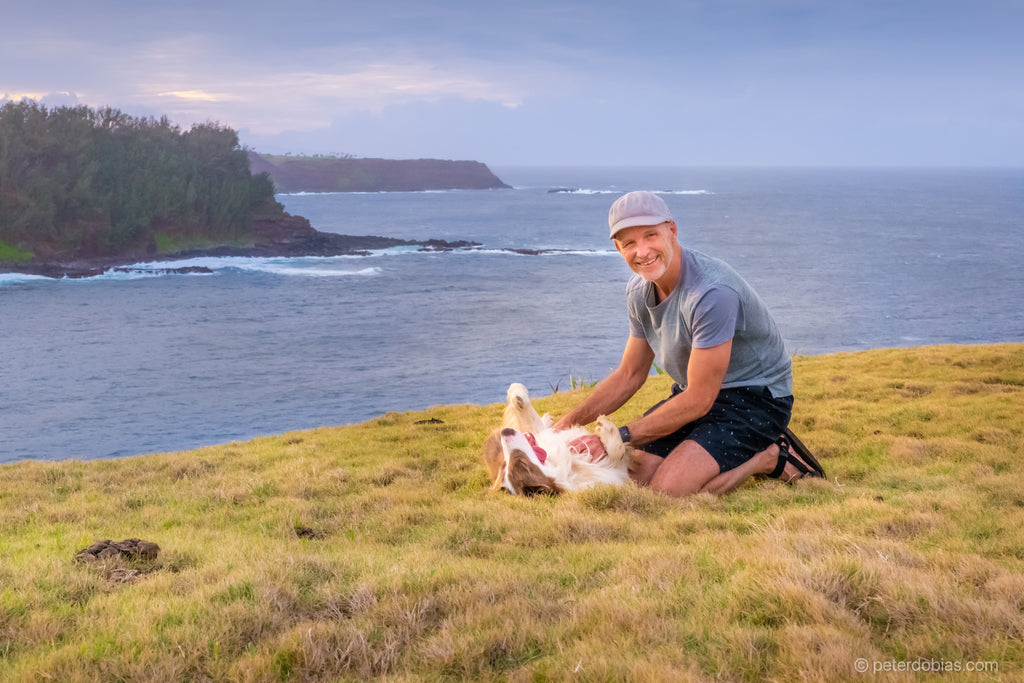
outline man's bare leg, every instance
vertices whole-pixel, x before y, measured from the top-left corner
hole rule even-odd
[[[755,475],[772,473],[778,463],[779,445],[773,444],[736,468],[722,472],[714,459],[704,448],[694,441],[685,441],[664,459],[642,451],[634,451],[631,477],[640,484],[649,484],[651,488],[673,496],[684,496],[699,492],[706,492],[719,495],[731,492]],[[792,464],[787,463],[780,480],[786,482],[799,478],[801,474]]]
[[[731,492],[743,484],[753,476],[759,474],[768,474],[776,468],[779,450],[779,445],[771,444],[767,449],[755,455],[751,459],[732,469],[722,473],[707,483],[703,490],[707,492],[719,495]],[[794,475],[800,475],[795,467],[787,463],[787,471],[791,477],[783,476],[783,480],[787,481]]]
[[[634,449],[631,454],[629,470],[630,477],[638,484],[648,486],[657,469],[664,463],[664,458],[643,451],[639,449]]]
[[[720,467],[711,455],[702,447],[694,441],[684,441],[670,453],[656,470],[650,480],[650,485],[652,489],[674,497],[681,497],[700,492],[712,481],[720,475]]]

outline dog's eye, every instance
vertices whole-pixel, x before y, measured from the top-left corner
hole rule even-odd
[[[552,495],[553,491],[551,487],[545,486],[525,486],[522,491],[523,495],[531,497],[537,495]]]

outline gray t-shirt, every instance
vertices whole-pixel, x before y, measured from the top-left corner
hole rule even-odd
[[[687,383],[687,368],[692,348],[711,348],[732,339],[731,357],[722,387],[766,386],[775,398],[792,395],[792,366],[781,333],[764,303],[750,285],[726,263],[693,250],[682,249],[681,281],[664,301],[655,304],[654,285],[635,275],[626,287],[630,335],[647,340],[656,355],[656,361],[676,382],[685,387]]]

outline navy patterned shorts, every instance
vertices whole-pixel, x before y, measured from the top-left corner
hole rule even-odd
[[[717,462],[723,473],[744,463],[778,439],[789,422],[793,404],[793,396],[773,398],[766,386],[748,386],[721,390],[710,411],[704,416],[671,434],[637,448],[664,458],[685,440],[692,440],[702,446]],[[678,385],[672,385],[673,396],[683,391]],[[669,399],[665,399],[649,409],[647,415]]]

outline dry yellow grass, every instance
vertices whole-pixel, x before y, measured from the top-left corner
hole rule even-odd
[[[634,486],[594,489],[557,498],[523,499],[489,491],[477,449],[500,418],[502,405],[440,407],[414,414],[389,414],[366,424],[293,433],[188,452],[106,461],[26,462],[0,467],[0,679],[7,680],[464,680],[888,680],[927,679],[936,668],[954,670],[948,680],[1024,680],[1024,344],[887,350],[796,359],[797,401],[793,427],[824,463],[830,479],[788,485],[757,481],[724,498],[668,499]],[[156,541],[163,551],[153,562],[76,564],[74,552],[98,540],[133,537]],[[628,420],[667,390],[664,378],[656,378],[617,417]],[[537,406],[557,414],[581,398],[576,392],[540,399]]]

